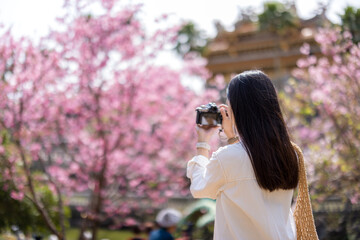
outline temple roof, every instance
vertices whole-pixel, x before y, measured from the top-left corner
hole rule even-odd
[[[297,60],[303,56],[300,52],[300,48],[305,42],[311,46],[311,54],[320,55],[320,50],[318,45],[315,40],[315,35],[318,28],[329,22],[326,18],[324,11],[310,19],[300,19],[297,26],[282,32],[281,34],[267,30],[259,30],[258,22],[248,21],[238,21],[233,31],[227,31],[222,27],[220,23],[217,23],[218,34],[209,44],[205,56],[208,60],[208,68],[214,75],[219,74],[227,74],[238,73],[250,69],[261,69],[265,71],[278,73],[276,77],[281,78],[282,74],[288,75],[296,65]]]

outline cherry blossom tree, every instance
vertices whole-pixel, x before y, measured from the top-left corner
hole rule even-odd
[[[347,32],[341,33],[340,29],[323,29],[316,35],[316,40],[320,45],[323,56],[318,58],[311,54],[311,47],[306,44],[300,49],[306,57],[298,61],[298,68],[293,72],[298,81],[292,79],[286,91],[290,98],[285,98],[284,102],[289,113],[289,124],[294,128],[296,137],[307,150],[307,159],[313,164],[309,165],[313,183],[312,189],[314,197],[320,202],[330,196],[336,195],[354,204],[359,202],[360,196],[359,180],[360,176],[360,124],[360,46],[353,43],[351,34]]]
[[[0,122],[1,132],[6,133],[11,144],[0,145],[0,153],[5,162],[1,175],[1,181],[12,189],[11,196],[15,199],[29,198],[46,223],[49,230],[61,239],[65,239],[65,220],[64,207],[75,193],[89,193],[89,205],[78,209],[84,218],[79,239],[83,239],[83,231],[91,227],[93,239],[96,239],[97,231],[100,222],[110,217],[127,216],[132,210],[140,207],[139,201],[123,201],[127,198],[146,199],[149,206],[155,206],[164,202],[169,197],[187,195],[187,181],[184,175],[184,165],[191,154],[195,143],[194,130],[195,106],[218,99],[218,92],[210,89],[199,94],[183,86],[181,80],[186,77],[206,79],[208,74],[201,59],[189,56],[184,62],[183,67],[177,70],[157,63],[158,52],[173,48],[179,27],[160,27],[153,35],[146,32],[140,16],[141,5],[122,5],[112,0],[92,1],[65,1],[68,14],[59,19],[62,29],[51,33],[36,44],[26,38],[15,40],[8,30],[0,36],[0,71],[1,81]],[[42,192],[36,190],[41,185],[50,187],[56,197],[57,209],[44,208]],[[58,212],[59,219],[55,220],[49,216],[51,211]],[[158,21],[167,21],[165,15]]]

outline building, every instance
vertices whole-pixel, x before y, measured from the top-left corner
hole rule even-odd
[[[321,13],[310,19],[304,20],[300,19],[296,28],[289,29],[283,33],[266,30],[260,31],[257,22],[249,20],[249,17],[243,14],[242,19],[235,24],[233,31],[227,31],[222,27],[220,23],[216,23],[218,34],[209,44],[205,56],[208,60],[207,68],[212,72],[214,76],[218,74],[224,75],[225,79],[229,81],[232,75],[246,70],[255,69],[259,69],[265,72],[273,79],[276,86],[281,88],[284,82],[289,78],[292,70],[296,67],[297,60],[304,56],[300,52],[300,47],[305,43],[310,44],[311,54],[320,56],[320,49],[314,38],[318,28],[329,23],[325,16],[325,8]]]

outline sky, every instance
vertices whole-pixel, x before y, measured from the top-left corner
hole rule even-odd
[[[199,28],[204,30],[207,36],[211,37],[215,35],[216,31],[214,25],[214,20],[220,20],[225,26],[229,28],[233,25],[237,18],[239,13],[239,8],[254,7],[257,11],[261,11],[264,0],[225,0],[221,1],[213,0],[124,0],[121,2],[144,3],[142,14],[144,19],[147,24],[147,28],[151,30],[154,26],[152,20],[164,13],[168,13],[172,17],[173,21],[182,20],[191,20],[195,22]],[[7,26],[13,25],[12,33],[19,37],[25,35],[35,38],[45,35],[50,27],[56,27],[55,18],[61,15],[63,0],[0,0],[0,21]],[[339,22],[338,14],[342,13],[345,6],[350,5],[360,8],[360,0],[330,0],[330,2],[327,14],[328,18],[335,22]],[[296,7],[301,18],[309,18],[313,16],[320,2],[329,2],[322,0],[296,0]]]

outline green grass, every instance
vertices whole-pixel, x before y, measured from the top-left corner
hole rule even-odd
[[[133,234],[129,231],[108,230],[106,230],[108,229],[99,229],[97,239],[99,240],[103,239],[116,240],[126,240],[133,236]],[[69,240],[77,240],[79,235],[79,229],[71,228],[66,231],[66,239]]]
[[[99,240],[103,239],[116,240],[127,240],[133,236],[132,232],[130,231],[123,231],[113,230],[103,229],[99,229],[97,239]],[[79,229],[75,228],[71,228],[66,231],[66,239],[69,240],[77,240],[79,236]],[[15,236],[10,237],[4,234],[0,234],[0,240],[16,240]],[[46,237],[44,237],[44,240],[45,240],[49,239]]]

